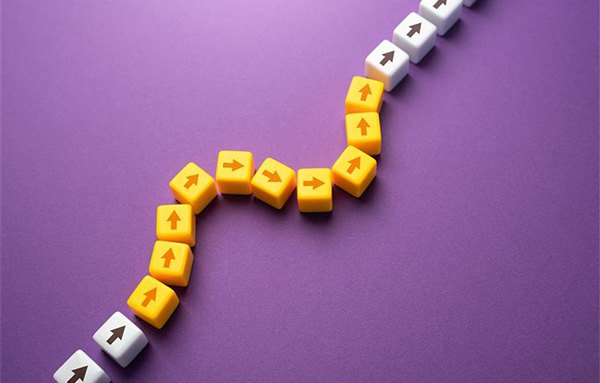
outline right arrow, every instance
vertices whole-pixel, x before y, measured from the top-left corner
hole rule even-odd
[[[233,171],[234,171],[243,167],[243,164],[242,164],[234,159],[231,163],[223,163],[223,168],[229,168]]]
[[[187,190],[188,189],[193,185],[197,185],[199,175],[197,174],[189,176],[187,176],[187,178],[188,180],[184,186]]]
[[[87,371],[88,366],[85,366],[72,370],[73,374],[73,376],[69,379],[67,383],[75,383],[80,380],[83,382]]]
[[[164,267],[169,269],[171,261],[175,260],[175,257],[173,252],[172,249],[170,249],[160,258],[163,259],[164,259]]]
[[[169,221],[171,224],[171,230],[176,230],[177,228],[177,222],[181,220],[179,216],[177,215],[176,211],[173,211],[166,221]]]
[[[381,61],[380,64],[383,66],[385,66],[387,62],[393,62],[394,55],[394,51],[389,51],[391,52],[384,53],[383,56],[384,57]]]
[[[370,126],[363,117],[361,120],[357,126],[361,131],[361,135],[364,136],[367,134],[367,128],[371,127]]]
[[[122,340],[124,333],[125,327],[127,326],[123,326],[110,330],[113,333],[107,341],[108,345],[112,345],[117,339]]]
[[[348,173],[352,174],[355,169],[360,169],[360,156],[349,161],[347,162],[351,164],[350,165],[347,171]]]
[[[313,176],[312,180],[310,181],[304,181],[303,184],[305,186],[312,186],[313,191],[314,190],[324,184],[324,182],[320,180]]]
[[[358,91],[361,93],[361,101],[366,101],[368,95],[372,94],[371,91],[369,84],[367,84]]]
[[[147,307],[149,303],[156,300],[157,287],[156,289],[156,287],[152,289],[145,293],[144,292],[145,298],[142,304],[143,307]]]
[[[267,182],[280,182],[282,181],[280,177],[277,172],[278,171],[275,171],[272,173],[266,170],[264,170],[262,174],[268,178],[269,178],[269,181]]]
[[[419,33],[420,34],[421,27],[421,23],[417,23],[419,24],[416,24],[409,26],[410,30],[407,35],[409,38],[413,36],[415,33]]]
[[[448,0],[437,0],[437,1],[434,5],[433,7],[436,9],[437,9],[442,5],[446,5],[447,1]]]

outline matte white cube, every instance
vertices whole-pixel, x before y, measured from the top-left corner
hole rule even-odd
[[[84,352],[81,350],[77,350],[53,375],[54,380],[58,383],[109,383],[111,380],[107,374]]]
[[[393,43],[408,54],[412,63],[419,63],[435,45],[436,37],[436,26],[415,12],[411,12],[394,30],[393,35]]]
[[[110,356],[122,367],[128,366],[149,342],[143,332],[132,322],[120,312],[117,311],[99,328],[93,336],[94,341]]]
[[[365,71],[366,77],[383,82],[385,91],[389,92],[408,74],[409,68],[409,55],[400,49],[388,40],[383,40],[367,57],[365,61]]]
[[[436,26],[438,35],[443,35],[459,20],[462,7],[463,0],[421,0],[419,7],[419,13]]]
[[[470,7],[477,1],[475,0],[463,0],[463,5],[469,7]]]

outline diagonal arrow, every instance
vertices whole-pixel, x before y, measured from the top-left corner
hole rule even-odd
[[[380,65],[384,66],[388,63],[386,62],[393,62],[394,55],[394,51],[389,51],[391,52],[384,53],[383,56],[384,58],[380,61]]]
[[[175,260],[175,256],[171,248],[169,248],[169,250],[160,258],[163,259],[164,259],[164,266],[165,268],[169,268],[171,263],[171,261]]]
[[[234,159],[231,163],[223,163],[223,168],[229,168],[233,171],[234,171],[243,167],[244,165]]]
[[[434,5],[433,7],[436,9],[437,9],[442,5],[446,5],[447,1],[448,0],[437,0],[437,1]]]
[[[367,128],[371,127],[370,126],[363,117],[361,120],[357,126],[361,131],[361,136],[365,136],[367,133]]]
[[[194,174],[196,175],[187,176],[188,181],[187,181],[184,186],[187,190],[188,189],[193,185],[197,185],[199,176],[198,174]]]
[[[156,287],[152,289],[143,294],[146,296],[142,304],[143,307],[147,307],[149,303],[156,300],[157,287],[156,289]]]
[[[410,38],[416,33],[420,34],[421,27],[421,23],[417,23],[419,24],[416,24],[409,26],[410,30],[407,35]]]
[[[72,370],[73,374],[73,376],[66,382],[69,383],[75,383],[80,380],[83,382],[85,378],[88,367],[89,366],[85,366]]]
[[[361,94],[361,101],[366,101],[368,96],[368,95],[372,94],[371,91],[369,84],[366,84],[366,85],[359,90],[359,91]]]
[[[169,221],[171,224],[171,230],[176,230],[177,228],[177,222],[181,220],[179,216],[177,215],[176,211],[173,211],[166,221]]]
[[[349,161],[347,162],[351,164],[350,165],[347,171],[348,173],[352,174],[355,169],[360,169],[360,156]]]
[[[123,326],[110,330],[113,333],[107,341],[108,345],[112,345],[117,339],[122,340],[124,333],[125,327],[127,326]]]
[[[268,178],[269,178],[269,181],[267,182],[280,182],[282,181],[277,171],[275,171],[272,173],[266,170],[261,173]]]
[[[324,184],[324,182],[320,180],[313,176],[312,180],[306,181],[303,182],[303,185],[306,186],[312,186],[313,191],[314,190]]]

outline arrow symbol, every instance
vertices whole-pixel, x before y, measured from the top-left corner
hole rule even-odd
[[[125,327],[127,326],[123,326],[110,330],[113,333],[107,341],[108,345],[112,345],[117,339],[122,340],[124,333]]]
[[[372,94],[371,91],[369,84],[367,84],[362,88],[358,91],[361,93],[361,101],[366,101],[368,95]]]
[[[268,182],[281,182],[281,179],[277,172],[278,171],[275,171],[272,173],[266,170],[262,172],[262,174],[270,179],[269,180]]]
[[[80,379],[83,383],[88,367],[89,366],[86,366],[79,368],[72,370],[72,371],[74,375],[69,379],[67,383],[76,383]]]
[[[143,307],[147,307],[149,303],[156,300],[157,287],[156,289],[156,287],[152,289],[145,293],[144,292],[145,298],[142,304]]]
[[[357,128],[361,129],[361,136],[365,136],[367,133],[367,128],[371,127],[370,126],[363,117],[357,126]]]
[[[421,27],[421,23],[417,23],[419,24],[416,24],[409,26],[410,30],[407,35],[410,39],[415,33],[419,33],[420,34]]]
[[[176,211],[173,211],[167,220],[168,221],[171,223],[171,230],[176,230],[177,228],[177,222],[181,220],[179,216],[177,215]]]
[[[184,186],[187,190],[188,189],[193,185],[197,185],[199,175],[198,174],[194,174],[196,175],[187,176],[188,181],[187,181]]]
[[[165,260],[164,262],[164,266],[165,268],[169,268],[171,263],[171,261],[175,260],[175,257],[173,252],[172,249],[170,249],[160,258]]]
[[[244,165],[234,159],[231,163],[223,163],[223,168],[229,168],[233,171],[234,171],[243,167]]]
[[[351,164],[350,165],[347,171],[348,173],[352,174],[355,169],[360,169],[360,156],[349,161],[347,162]]]
[[[436,9],[437,9],[442,5],[446,5],[447,1],[448,0],[438,0],[434,5],[433,7]]]
[[[391,52],[384,53],[383,56],[384,57],[381,61],[380,63],[383,67],[388,62],[393,62],[394,55],[394,51],[389,51]]]
[[[320,180],[313,176],[312,180],[310,181],[304,181],[303,184],[305,186],[312,186],[313,191],[314,190],[324,184],[324,182]]]

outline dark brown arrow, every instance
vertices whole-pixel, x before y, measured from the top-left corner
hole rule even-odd
[[[409,26],[410,30],[407,35],[410,39],[415,33],[419,33],[420,34],[421,27],[421,23],[417,23],[419,24],[416,24]]]
[[[164,259],[164,266],[165,268],[169,268],[171,263],[171,261],[175,260],[175,257],[173,252],[172,249],[170,249],[160,258],[163,259]]]
[[[447,1],[448,0],[438,0],[434,5],[433,7],[436,9],[437,9],[442,5],[446,5]]]
[[[184,186],[187,190],[188,189],[193,185],[197,185],[199,175],[197,174],[189,176],[187,176],[187,178],[188,180]]]
[[[361,93],[361,101],[366,101],[368,95],[372,94],[371,91],[369,84],[367,84],[358,91]]]
[[[147,307],[149,303],[156,300],[157,287],[156,289],[156,287],[152,289],[143,294],[146,296],[142,304],[143,307]]]
[[[177,222],[181,220],[179,216],[177,215],[176,211],[173,211],[166,221],[169,221],[171,224],[171,230],[176,230],[177,228]]]
[[[108,345],[112,345],[117,339],[122,340],[124,334],[125,326],[123,326],[110,330],[112,333],[111,337],[107,340]]]
[[[370,126],[363,117],[361,120],[357,126],[361,131],[361,135],[364,136],[367,134],[367,128],[371,127]]]
[[[67,383],[75,383],[80,380],[83,382],[85,378],[88,367],[89,366],[85,366],[72,370],[72,371],[74,375],[69,379]]]
[[[229,168],[233,171],[234,171],[243,167],[244,165],[234,159],[231,163],[223,163],[223,168]]]
[[[275,171],[272,173],[266,170],[265,169],[262,174],[270,179],[269,180],[268,182],[281,182],[281,179],[277,171]]]
[[[352,174],[355,169],[360,169],[360,156],[348,161],[348,162],[350,165],[347,171],[350,174]]]
[[[324,182],[320,180],[313,176],[312,180],[306,181],[303,182],[303,185],[306,186],[312,186],[313,191],[314,190],[324,184]]]
[[[386,62],[393,62],[394,55],[394,51],[389,51],[391,52],[384,53],[383,56],[384,57],[380,62],[381,65],[384,66],[388,63]]]

